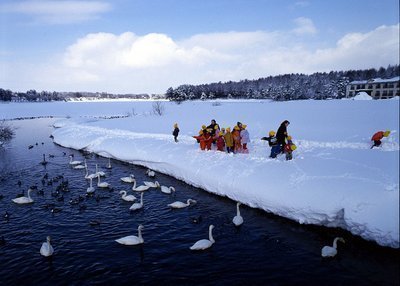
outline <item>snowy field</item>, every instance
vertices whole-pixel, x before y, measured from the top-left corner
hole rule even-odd
[[[303,224],[313,224],[331,227],[340,227],[383,246],[399,248],[399,99],[389,100],[344,100],[273,102],[267,101],[225,101],[185,102],[179,105],[168,102],[161,103],[164,109],[162,116],[153,114],[153,102],[140,101],[118,102],[92,102],[16,103],[0,104],[0,119],[36,116],[51,116],[68,117],[55,122],[54,142],[66,147],[88,150],[109,157],[145,166],[170,175],[205,190],[296,221]],[[251,139],[249,154],[229,154],[216,151],[201,151],[193,135],[197,135],[202,125],[209,125],[212,118],[222,127],[233,127],[237,121],[247,124]],[[292,161],[286,161],[283,154],[276,159],[268,158],[270,150],[266,141],[260,141],[261,137],[267,136],[269,130],[276,130],[284,119],[291,121],[288,131],[297,147]],[[371,136],[378,130],[391,130],[391,135],[383,140],[383,147],[371,149]],[[180,129],[179,142],[175,143],[172,135],[173,123],[178,123]],[[127,116],[123,118],[103,119],[111,116]]]

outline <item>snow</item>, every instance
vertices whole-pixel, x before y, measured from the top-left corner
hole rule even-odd
[[[352,99],[355,100],[371,100],[373,99],[368,93],[364,92],[358,92],[354,98]]]
[[[352,101],[347,100],[274,102],[268,101],[221,101],[217,104],[209,101],[186,102],[179,104],[164,102],[165,112],[161,117],[152,113],[152,102],[66,103],[31,104],[28,110],[23,102],[0,106],[0,114],[6,118],[37,115],[46,116],[70,116],[56,122],[53,134],[56,143],[69,148],[84,149],[109,157],[141,165],[173,176],[188,183],[220,196],[225,196],[254,208],[258,208],[301,223],[343,228],[368,240],[374,241],[380,245],[399,249],[399,101],[388,100]],[[246,124],[250,135],[249,154],[229,154],[212,150],[202,152],[193,136],[197,134],[202,124],[209,125],[212,118],[223,127],[232,127],[239,121]],[[287,162],[283,154],[275,159],[269,159],[270,147],[259,138],[267,135],[270,130],[276,130],[284,119],[291,121],[288,131],[297,147],[293,154],[293,160]],[[391,130],[391,135],[383,140],[382,148],[370,149],[372,135],[378,130]],[[180,129],[179,142],[175,143],[172,135],[173,123],[178,123]],[[113,119],[103,119],[98,116],[125,115],[129,112],[131,116]]]

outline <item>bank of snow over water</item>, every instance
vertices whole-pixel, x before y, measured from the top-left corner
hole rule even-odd
[[[186,102],[179,105],[164,102],[164,115],[158,116],[138,110],[150,109],[152,103],[133,103],[128,107],[138,111],[134,116],[116,119],[86,119],[83,114],[55,123],[57,129],[53,132],[54,142],[66,147],[88,150],[102,155],[145,166],[160,172],[166,173],[205,190],[302,223],[343,228],[368,240],[372,240],[383,246],[399,248],[399,122],[399,101],[384,100],[378,101],[331,101],[258,102]],[[191,136],[196,134],[203,124],[208,125],[213,118],[223,127],[233,127],[237,120],[247,124],[251,139],[249,154],[229,154],[216,151],[200,151],[197,142]],[[288,130],[298,148],[292,161],[286,161],[283,155],[275,159],[268,158],[270,150],[266,142],[259,140],[272,129],[276,130],[284,119],[291,121]],[[379,130],[391,130],[391,136],[384,139],[382,148],[370,149],[372,134]],[[174,142],[171,133],[174,122],[179,124],[181,130],[178,143]],[[109,103],[109,111],[116,107]],[[119,114],[116,108],[113,114]]]

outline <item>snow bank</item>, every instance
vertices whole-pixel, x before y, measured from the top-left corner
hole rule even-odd
[[[219,105],[214,105],[210,102],[186,102],[181,104],[165,103],[165,114],[161,116],[151,115],[148,111],[152,103],[133,103],[129,106],[107,104],[107,111],[118,115],[128,108],[134,109],[136,116],[109,120],[97,119],[75,116],[57,123],[57,129],[53,132],[54,142],[67,147],[92,151],[102,155],[145,166],[170,175],[215,194],[225,196],[248,205],[303,223],[343,228],[368,240],[372,240],[383,246],[399,248],[399,109],[396,101],[352,101],[333,100],[327,101],[267,102],[223,102]],[[208,125],[213,118],[223,127],[233,127],[237,120],[247,124],[251,139],[249,154],[230,154],[214,151],[200,151],[196,142],[191,136],[196,134],[202,124]],[[292,161],[285,161],[284,156],[273,159],[268,158],[270,149],[265,142],[259,139],[271,130],[275,130],[285,118],[291,122],[288,129],[298,147]],[[370,149],[370,138],[377,130],[392,130],[390,137],[384,139],[382,148]],[[171,133],[174,122],[179,124],[181,131],[178,144],[174,142]],[[74,114],[93,113],[93,109],[77,111],[77,106]],[[60,109],[60,113],[72,113]]]
[[[358,92],[354,98],[352,99],[355,100],[372,100],[373,98],[365,92]]]

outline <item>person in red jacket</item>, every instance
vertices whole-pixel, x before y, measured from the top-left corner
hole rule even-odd
[[[219,151],[225,151],[225,140],[223,135],[224,135],[222,131],[220,131],[218,135],[220,136],[216,137],[214,137],[216,141],[217,149]]]
[[[371,139],[371,141],[374,141],[374,143],[371,147],[371,150],[374,147],[378,147],[380,146],[382,142],[381,141],[383,137],[388,137],[390,135],[390,131],[388,130],[386,131],[379,131],[374,134]]]

